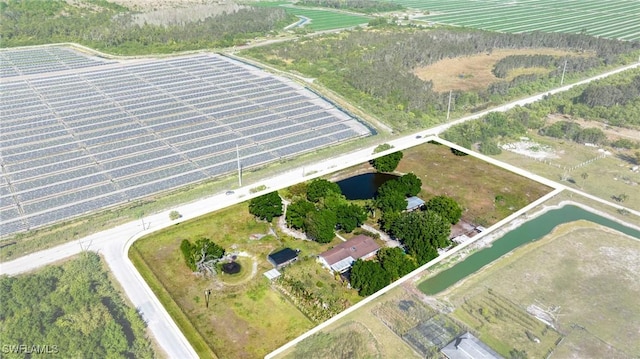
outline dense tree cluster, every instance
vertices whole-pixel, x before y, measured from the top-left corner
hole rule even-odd
[[[328,243],[334,238],[336,229],[349,233],[363,224],[367,217],[367,213],[363,207],[354,203],[350,203],[342,194],[340,187],[336,183],[323,179],[316,179],[307,184],[304,191],[295,190],[297,199],[292,202],[287,208],[286,221],[288,226],[297,229],[303,230],[309,238],[322,243]]]
[[[412,70],[448,58],[486,53],[496,49],[537,48],[552,48],[595,53],[597,57],[581,56],[560,57],[555,59],[554,70],[548,74],[531,74],[519,76],[509,81],[501,81],[484,90],[476,92],[452,91],[452,110],[460,112],[474,111],[504,100],[544,90],[557,85],[562,68],[567,59],[567,77],[580,76],[575,72],[591,69],[595,66],[615,64],[623,55],[640,49],[640,43],[611,40],[576,34],[544,33],[509,34],[478,31],[442,30],[428,30],[387,28],[376,31],[358,31],[257,48],[249,50],[250,55],[259,59],[315,78],[333,90],[346,96],[352,101],[387,121],[396,129],[401,130],[434,124],[443,119],[448,107],[449,94],[434,91],[432,82],[420,80]]]
[[[371,165],[379,172],[393,172],[397,167],[399,163],[403,157],[403,152],[399,151],[380,157],[371,160]]]
[[[49,352],[45,357],[56,358],[83,358],[87,356],[101,358],[153,358],[154,354],[145,333],[145,323],[134,308],[127,307],[109,280],[98,255],[91,253],[84,253],[78,258],[70,261],[61,266],[49,266],[35,273],[13,277],[0,276],[0,335],[3,345],[48,345]],[[32,357],[22,352],[17,354],[3,352],[3,357],[10,358]]]
[[[376,206],[384,213],[399,212],[407,208],[407,204],[406,198],[409,196],[415,196],[420,192],[422,184],[421,180],[414,173],[410,173],[386,182],[378,188],[375,200]]]
[[[300,0],[295,4],[297,5],[319,7],[324,7],[343,10],[348,10],[365,13],[373,13],[395,11],[405,9],[402,5],[395,3],[383,1],[367,0]]]
[[[276,191],[251,199],[249,203],[249,212],[255,216],[266,221],[271,222],[274,217],[278,217],[282,215],[283,211],[282,200],[279,195]]]
[[[106,1],[84,0],[71,2],[63,0],[31,1],[10,1],[0,2],[0,35],[4,47],[64,42],[75,42],[109,52],[127,54],[140,54],[192,50],[241,44],[250,39],[280,29],[296,19],[281,9],[268,7],[244,7],[233,13],[227,13],[188,23],[161,25],[146,24],[139,25],[134,16],[127,8]]]
[[[549,77],[560,77],[563,71],[570,73],[577,73],[584,72],[603,65],[603,60],[595,57],[579,56],[564,56],[538,55],[511,55],[499,60],[494,66],[492,71],[495,76],[499,78],[506,78],[514,69],[525,68],[539,67],[551,69]]]
[[[406,254],[400,247],[393,248],[382,248],[378,253],[376,259],[367,261],[359,260],[355,262],[351,269],[350,278],[350,283],[352,287],[358,289],[361,296],[367,296],[372,294],[383,288],[392,282],[416,269],[417,265],[414,259]]]
[[[416,260],[419,266],[438,256],[437,249],[446,247],[450,244],[449,237],[451,229],[449,221],[436,212],[427,210],[401,213],[390,225],[390,234],[399,239],[406,249],[408,254],[412,255]]]
[[[437,196],[432,198],[427,202],[425,206],[428,211],[432,211],[437,213],[452,224],[456,224],[460,219],[462,215],[462,209],[460,205],[453,199],[447,196]]]
[[[193,243],[186,239],[181,242],[180,249],[186,264],[192,271],[204,274],[216,274],[215,265],[219,259],[225,255],[225,249],[218,245],[208,238],[203,237],[198,239]]]
[[[598,128],[582,128],[579,123],[568,121],[559,121],[539,130],[540,134],[555,138],[568,139],[580,143],[587,143],[600,144],[606,140],[606,136],[602,130]]]

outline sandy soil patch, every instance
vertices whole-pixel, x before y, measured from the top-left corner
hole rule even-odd
[[[560,158],[555,152],[552,147],[546,145],[542,145],[534,141],[528,140],[521,140],[521,141],[510,143],[504,144],[500,147],[504,150],[512,152],[532,158],[540,160],[543,159],[549,159]]]
[[[613,140],[625,138],[632,140],[640,140],[640,129],[626,128],[608,125],[597,121],[590,121],[579,118],[575,118],[567,115],[555,114],[547,115],[546,122],[549,125],[561,121],[569,121],[577,123],[583,128],[598,128],[603,131],[608,138]]]
[[[434,91],[442,92],[452,90],[460,90],[465,91],[485,88],[490,84],[499,80],[492,72],[494,65],[500,60],[511,55],[534,55],[538,54],[555,56],[578,55],[576,52],[563,50],[540,48],[542,49],[498,49],[493,51],[489,54],[483,54],[442,60],[428,66],[415,69],[414,74],[423,80],[433,82]],[[518,75],[533,73],[540,73],[540,68],[526,69],[518,70]]]

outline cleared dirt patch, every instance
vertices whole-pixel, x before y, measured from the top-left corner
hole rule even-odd
[[[511,55],[525,55],[578,56],[576,52],[563,50],[551,49],[498,49],[493,51],[489,54],[482,54],[471,56],[448,59],[439,61],[431,65],[415,69],[414,74],[423,80],[433,82],[434,91],[442,92],[452,90],[459,90],[464,91],[481,89],[486,88],[489,84],[501,80],[492,73],[493,66],[500,60]],[[511,76],[527,74],[540,74],[548,71],[547,69],[535,68],[513,70]]]

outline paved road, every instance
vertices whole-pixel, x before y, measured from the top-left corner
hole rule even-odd
[[[0,274],[13,275],[30,271],[66,258],[88,249],[103,254],[109,267],[131,301],[140,311],[158,342],[170,358],[197,358],[196,353],[146,283],[134,268],[127,255],[130,245],[137,239],[146,234],[162,229],[180,221],[188,220],[257,196],[262,193],[251,194],[248,187],[243,187],[230,196],[220,194],[175,208],[183,217],[178,221],[170,221],[169,210],[144,218],[144,229],[142,221],[135,221],[53,248],[28,255],[0,265]],[[384,155],[390,151],[373,154],[373,147],[369,147],[348,154],[323,161],[311,166],[293,169],[277,176],[252,185],[251,188],[264,183],[270,191],[287,187],[301,181],[321,176],[365,162],[373,158]],[[391,151],[402,150],[431,140],[428,136],[437,135],[453,125],[478,118],[491,111],[505,111],[515,106],[519,106],[539,100],[546,94],[565,91],[574,86],[588,82],[640,66],[633,64],[595,77],[581,82],[517,101],[446,124],[387,142],[395,147]],[[544,178],[484,156],[478,155],[483,159],[524,176],[546,183],[552,187],[561,190],[564,186]],[[580,192],[584,196],[609,204],[608,202]],[[317,171],[310,176],[304,176],[303,170],[306,174]],[[638,216],[638,211],[629,211]]]

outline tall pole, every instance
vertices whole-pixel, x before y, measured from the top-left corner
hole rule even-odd
[[[449,120],[450,116],[451,101],[452,97],[452,90],[450,90],[448,102],[447,116],[446,119]]]
[[[238,173],[239,187],[242,187],[241,170],[241,166],[240,162],[238,145],[236,143],[237,161],[237,167]]]
[[[566,59],[564,65],[561,79],[561,83],[560,86],[562,86],[564,81],[565,74],[567,65],[567,61]]]

